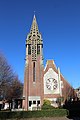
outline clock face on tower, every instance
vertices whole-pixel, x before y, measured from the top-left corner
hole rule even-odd
[[[58,83],[56,79],[52,78],[48,78],[46,81],[46,85],[47,89],[52,91],[57,89],[58,87]]]

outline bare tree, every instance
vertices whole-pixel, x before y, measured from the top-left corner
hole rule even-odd
[[[9,99],[13,98],[13,96],[17,96],[18,95],[18,98],[21,94],[20,90],[21,91],[22,90],[18,88],[22,87],[22,85],[17,76],[13,71],[11,67],[8,63],[6,59],[3,55],[3,54],[0,53],[0,99]],[[13,94],[14,92],[14,95]],[[17,95],[16,94],[17,92]]]
[[[22,96],[23,89],[23,85],[20,81],[18,77],[19,76],[15,76],[14,80],[12,82],[11,86],[9,87],[10,91],[9,91],[7,96],[9,100],[10,99],[15,99],[23,97]]]

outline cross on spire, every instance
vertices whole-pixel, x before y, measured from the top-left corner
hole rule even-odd
[[[35,17],[35,10],[34,12],[34,19]]]

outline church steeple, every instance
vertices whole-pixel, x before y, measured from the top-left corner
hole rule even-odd
[[[44,70],[43,65],[43,44],[41,35],[39,31],[38,26],[36,19],[36,16],[34,15],[30,31],[28,35],[27,34],[26,45],[26,54],[25,69],[24,84],[23,97],[24,95],[25,99],[23,102],[23,106],[26,110],[30,110],[32,107],[32,105],[41,106],[43,103],[43,88],[42,90],[43,86],[43,68]]]
[[[39,32],[38,26],[35,14],[34,15],[31,27],[30,32],[27,37],[28,40],[31,36],[36,36],[42,39],[41,36],[41,34]]]
[[[38,24],[37,23],[35,13],[34,15],[31,27],[30,32],[27,37],[26,41],[27,51],[27,55],[31,55],[32,57],[32,61],[36,61],[37,59],[37,55],[40,55],[38,54],[42,55],[42,50],[43,44],[41,35],[38,28]]]
[[[33,34],[37,35],[38,33],[39,32],[37,23],[35,13],[33,19],[33,20],[31,28],[30,33]]]

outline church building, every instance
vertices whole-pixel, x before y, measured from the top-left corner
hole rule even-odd
[[[59,67],[57,68],[54,62],[54,60],[47,60],[46,66],[44,69],[43,60],[43,42],[41,33],[39,31],[38,26],[35,15],[34,15],[31,28],[29,34],[27,35],[26,42],[26,50],[25,67],[24,80],[23,97],[24,98],[23,103],[23,109],[26,110],[37,110],[38,105],[41,109],[41,107],[43,104],[43,100],[49,100],[51,101],[51,105],[55,107],[58,107],[58,101],[60,100],[62,105],[63,103],[64,105],[65,100],[71,97],[73,97],[74,91],[72,87],[70,85],[65,79],[61,73]]]

